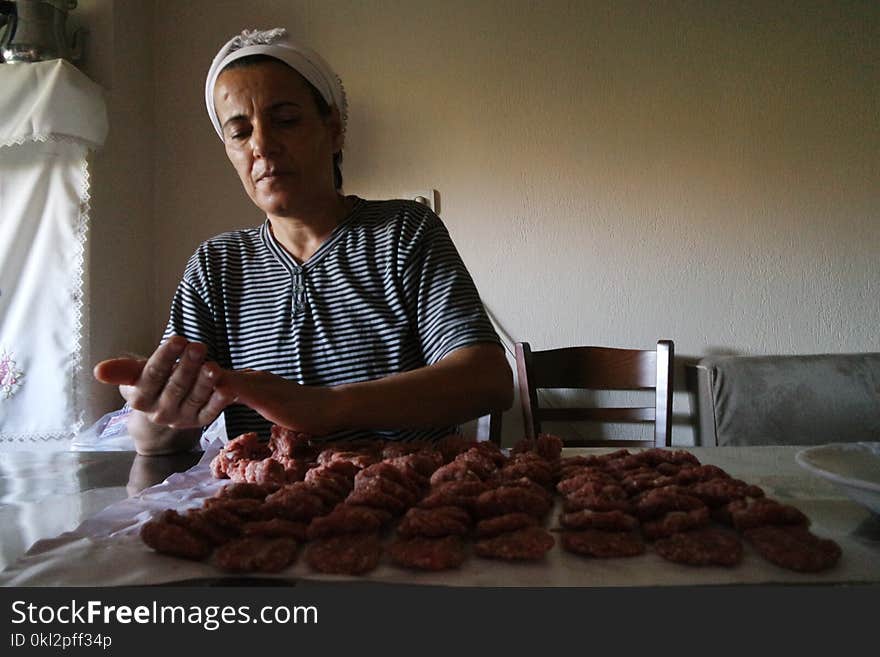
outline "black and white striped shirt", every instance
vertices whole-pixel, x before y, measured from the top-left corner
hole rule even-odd
[[[224,233],[201,244],[189,261],[174,298],[165,337],[178,335],[207,344],[209,357],[225,368],[268,371],[301,384],[327,386],[372,380],[436,363],[457,348],[484,342],[501,344],[486,314],[474,284],[441,220],[427,207],[407,200],[369,201],[357,198],[354,208],[306,263],[299,265],[272,235],[268,220],[260,227]],[[225,409],[227,434],[231,438],[249,430],[268,435],[269,423],[249,408],[235,404]],[[440,438],[456,429],[449,426],[423,430],[373,432],[389,439],[407,440]],[[334,440],[365,438],[364,432],[347,432],[325,437]]]

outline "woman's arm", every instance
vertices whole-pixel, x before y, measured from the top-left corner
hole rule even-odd
[[[253,371],[227,371],[222,374],[217,390],[256,411],[271,422],[314,435],[322,435],[347,430],[368,430],[420,428],[462,423],[495,410],[510,408],[513,397],[512,374],[502,347],[492,344],[480,344],[457,349],[433,365],[371,381],[328,387],[304,386],[269,373]]]

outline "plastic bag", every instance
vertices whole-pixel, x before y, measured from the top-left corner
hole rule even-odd
[[[90,427],[77,434],[73,439],[70,445],[70,451],[134,451],[135,447],[133,439],[127,431],[127,420],[131,410],[127,403],[120,409],[106,414]]]
[[[225,413],[220,413],[213,423],[205,429],[200,439],[200,446],[204,452],[213,442],[219,440],[222,446],[228,442],[228,437],[226,432],[225,419]]]
[[[70,445],[70,451],[135,451],[134,441],[127,429],[127,421],[132,409],[126,404],[121,409],[105,414],[97,422],[74,437]],[[219,440],[224,445],[227,441],[227,437],[225,425],[225,416],[222,412],[215,421],[204,430],[199,442],[200,449],[205,450],[213,442]]]

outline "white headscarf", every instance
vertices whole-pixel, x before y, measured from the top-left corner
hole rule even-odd
[[[267,55],[288,64],[316,88],[329,106],[334,106],[338,109],[344,134],[347,122],[347,100],[341,80],[333,71],[322,57],[310,49],[292,42],[285,28],[275,28],[267,30],[245,30],[239,35],[229,40],[217,53],[208,72],[205,89],[205,100],[208,113],[218,135],[223,139],[222,129],[214,106],[213,93],[217,78],[226,65],[235,60],[252,55]]]

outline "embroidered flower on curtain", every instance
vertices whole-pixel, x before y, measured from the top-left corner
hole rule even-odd
[[[3,348],[0,352],[0,398],[7,400],[14,396],[21,386],[24,376],[23,371],[17,368],[17,364],[12,355]]]

